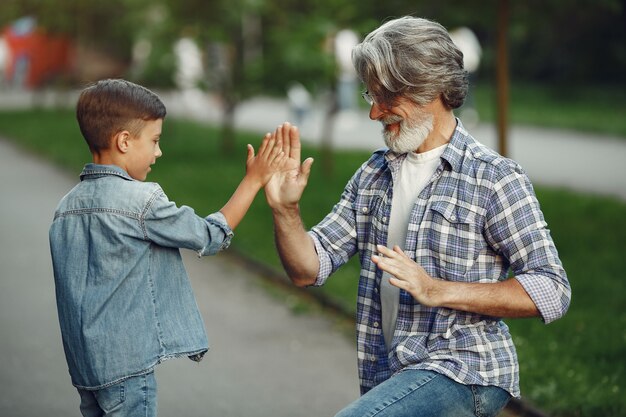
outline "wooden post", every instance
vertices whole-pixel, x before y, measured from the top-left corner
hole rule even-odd
[[[509,89],[507,39],[509,12],[509,4],[508,0],[499,0],[498,4],[497,25],[497,52],[496,81],[497,107],[496,111],[497,117],[498,151],[502,156],[508,156],[508,142],[507,137],[508,129],[508,113]]]

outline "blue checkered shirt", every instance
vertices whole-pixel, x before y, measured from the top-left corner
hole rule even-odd
[[[348,183],[339,201],[325,218],[309,232],[313,239],[320,262],[320,269],[315,285],[319,286],[354,254],[359,253],[361,268],[358,290],[356,326],[359,374],[362,394],[403,369],[426,369],[436,371],[464,384],[496,385],[519,397],[519,373],[516,351],[506,324],[499,318],[444,308],[432,308],[421,305],[408,293],[401,289],[397,322],[390,351],[386,349],[381,326],[381,303],[379,290],[382,273],[371,260],[378,244],[386,246],[393,189],[393,179],[406,155],[398,155],[380,148],[360,167]],[[561,317],[569,306],[571,290],[530,181],[518,164],[497,154],[471,137],[457,120],[457,127],[430,182],[419,195],[412,211],[404,251],[432,276],[450,281],[491,283],[507,279],[511,271],[535,303],[545,324]]]

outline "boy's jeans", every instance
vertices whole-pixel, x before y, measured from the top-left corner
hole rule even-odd
[[[510,398],[510,393],[498,387],[490,386],[464,385],[456,382],[441,374],[432,371],[420,370],[405,370],[372,389],[357,400],[338,413],[335,417],[415,417],[419,416],[438,417],[494,417],[504,407]]]
[[[157,417],[157,386],[154,372],[151,373],[127,379],[117,384],[100,390],[92,391],[78,389],[81,399],[80,410],[84,417]]]

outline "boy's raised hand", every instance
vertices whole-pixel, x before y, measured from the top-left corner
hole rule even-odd
[[[276,134],[267,133],[264,138],[259,148],[258,154],[256,156],[253,146],[248,143],[247,148],[246,175],[259,183],[260,187],[264,187],[269,181],[273,174],[283,169],[287,159],[282,144],[282,138],[276,138]]]

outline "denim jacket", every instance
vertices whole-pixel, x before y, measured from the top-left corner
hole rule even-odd
[[[233,235],[222,214],[218,212],[205,218],[197,216],[191,208],[184,206],[178,207],[168,199],[158,184],[133,180],[125,171],[116,166],[87,164],[81,175],[81,182],[59,202],[49,234],[59,318],[64,348],[72,382],[77,388],[100,389],[130,377],[147,373],[164,360],[184,355],[198,362],[209,348],[206,333],[178,248],[193,249],[200,256],[214,254],[227,248]]]

